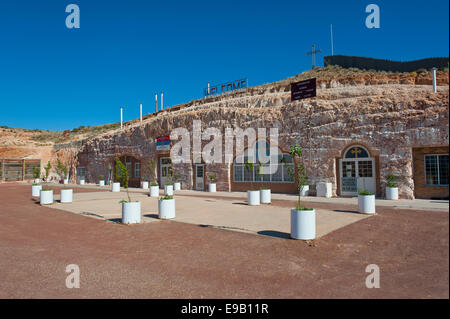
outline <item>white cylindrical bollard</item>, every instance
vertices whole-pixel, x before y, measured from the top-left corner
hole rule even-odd
[[[375,195],[358,195],[358,210],[360,213],[367,214],[375,214]]]
[[[40,190],[40,204],[43,205],[52,204],[53,202],[53,190]]]
[[[309,196],[309,185],[303,185],[300,193],[301,196]]]
[[[208,185],[208,191],[211,192],[216,192],[216,185],[215,183],[211,183],[209,184]]]
[[[438,69],[434,68],[432,70],[432,76],[433,92],[436,93],[437,91],[437,70]]]
[[[256,206],[260,205],[260,191],[258,190],[252,191],[254,190],[250,190],[246,193],[248,193],[248,205],[252,206]]]
[[[176,214],[175,213],[175,199],[159,199],[158,204],[158,208],[159,218],[162,219],[170,219],[175,218]]]
[[[263,204],[267,204],[271,203],[271,190],[269,189],[261,189],[260,192],[260,202]]]
[[[112,192],[120,192],[120,183],[116,182],[117,183],[113,183],[112,186]]]
[[[104,180],[100,180],[99,182],[99,186],[105,186],[105,181]]]
[[[298,211],[295,209],[291,209],[291,238],[295,239],[304,240],[311,240],[315,239],[316,235],[316,217],[315,210],[304,210]]]
[[[175,182],[173,186],[174,186],[174,190],[177,190],[175,191],[180,190],[181,190],[181,183],[179,182]]]
[[[42,189],[42,185],[32,185],[32,196],[37,197],[41,196],[40,195],[40,190]]]
[[[386,200],[397,200],[399,199],[398,192],[398,188],[396,187],[386,187]]]
[[[142,189],[147,190],[149,188],[149,184],[148,181],[143,181],[142,184]]]
[[[122,223],[127,224],[141,223],[141,204],[138,200],[137,202],[123,202],[122,205]]]
[[[60,193],[60,202],[63,203],[71,203],[73,200],[73,190],[71,189],[62,189]]]

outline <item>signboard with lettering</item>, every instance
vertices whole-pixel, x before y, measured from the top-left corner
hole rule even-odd
[[[170,136],[161,136],[156,138],[156,149],[157,151],[170,150]]]
[[[248,79],[240,79],[242,80],[238,80],[212,86],[204,89],[203,92],[205,97],[236,91],[244,89],[247,89],[248,85]]]
[[[314,78],[315,79],[311,79],[304,81],[293,83],[291,83],[291,101],[299,100],[316,96],[316,79]]]

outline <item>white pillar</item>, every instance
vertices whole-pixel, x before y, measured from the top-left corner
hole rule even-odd
[[[121,130],[123,127],[123,108],[121,105],[120,110],[120,120]]]
[[[438,69],[434,68],[432,70],[432,75],[433,83],[432,81],[433,87],[433,92],[436,93],[437,91],[437,78],[436,80],[437,75],[436,74],[437,70]]]
[[[140,103],[140,122],[142,122],[142,103]]]
[[[161,110],[165,109],[164,108],[163,103],[163,92],[161,92]]]
[[[158,112],[158,97],[156,96],[158,96],[156,92],[155,95],[155,112]]]

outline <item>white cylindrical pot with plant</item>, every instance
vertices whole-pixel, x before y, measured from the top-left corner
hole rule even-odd
[[[85,179],[83,178],[81,179],[80,180],[80,185],[85,185]]]
[[[208,192],[214,193],[215,191],[216,193],[216,183],[209,183],[208,186]]]
[[[172,185],[174,186],[174,190],[176,191],[181,190],[181,184],[180,182],[176,182]]]
[[[386,187],[386,199],[389,200],[398,200],[399,198],[398,192],[398,188],[396,187]]]
[[[164,188],[164,192],[165,196],[172,196],[173,194],[173,184],[167,184],[169,185],[165,185]]]
[[[159,185],[156,185],[154,184],[150,186],[150,196],[153,197],[158,197],[159,195]]]
[[[112,192],[120,192],[120,183],[118,182],[114,182],[112,185]]]
[[[299,240],[312,240],[316,238],[316,214],[314,209],[310,209],[304,208],[298,211],[298,207],[295,209],[291,209],[291,238]]]
[[[260,205],[260,191],[258,190],[250,190],[246,193],[248,193],[248,205],[252,206],[256,206]]]
[[[126,201],[122,201],[122,223],[125,224],[131,224],[140,223],[141,221],[141,203],[138,201],[132,201],[128,202]]]
[[[365,214],[375,214],[375,195],[372,194],[366,191],[360,191],[358,197],[358,212]]]
[[[260,202],[263,204],[267,204],[271,203],[271,191],[272,190],[263,188],[261,189],[260,190]]]
[[[63,183],[63,184],[67,185],[68,183],[68,178],[64,178]]]
[[[71,189],[61,189],[60,196],[60,202],[63,203],[71,203],[73,200],[73,190]]]
[[[39,184],[40,183],[40,179],[39,178],[35,178],[34,180],[34,184]]]
[[[386,191],[386,199],[389,200],[398,200],[399,198],[398,192],[398,188],[396,184],[397,177],[392,174],[388,174],[386,177],[387,182]]]
[[[148,181],[143,181],[142,184],[142,189],[147,190],[149,188],[149,184]]]
[[[158,201],[158,210],[159,218],[162,219],[170,219],[175,218],[175,199],[171,196],[167,196],[160,198]]]
[[[33,184],[32,187],[32,196],[34,197],[38,197],[40,196],[40,192],[42,188],[42,185],[37,184]]]
[[[99,186],[105,186],[105,181],[103,180],[99,180]]]
[[[309,196],[309,185],[302,185],[302,187],[300,193],[301,196]]]
[[[41,205],[45,205],[52,204],[53,202],[53,190],[49,189],[41,189],[40,192],[40,203]]]

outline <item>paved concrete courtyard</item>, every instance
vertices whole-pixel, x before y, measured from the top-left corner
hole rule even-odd
[[[213,193],[203,193],[197,196],[201,192],[177,191],[175,196],[176,200],[176,217],[174,221],[200,225],[206,227],[212,227],[278,237],[289,238],[290,230],[290,209],[286,207],[281,207],[276,204],[253,206],[248,206],[245,200],[240,199],[245,193],[234,193],[232,197],[227,199],[219,197],[225,197],[226,193],[217,194],[212,198]],[[75,193],[73,203],[55,203],[49,207],[97,218],[120,222],[121,218],[121,205],[119,201],[127,198],[126,192],[122,190],[119,194],[108,191],[102,192]],[[335,230],[370,216],[350,211],[336,211],[328,209],[316,209],[317,237],[321,237]],[[150,197],[146,192],[131,190],[130,195],[132,200],[141,201],[141,211],[144,222],[158,222],[158,199]],[[59,201],[59,194],[54,197]]]

